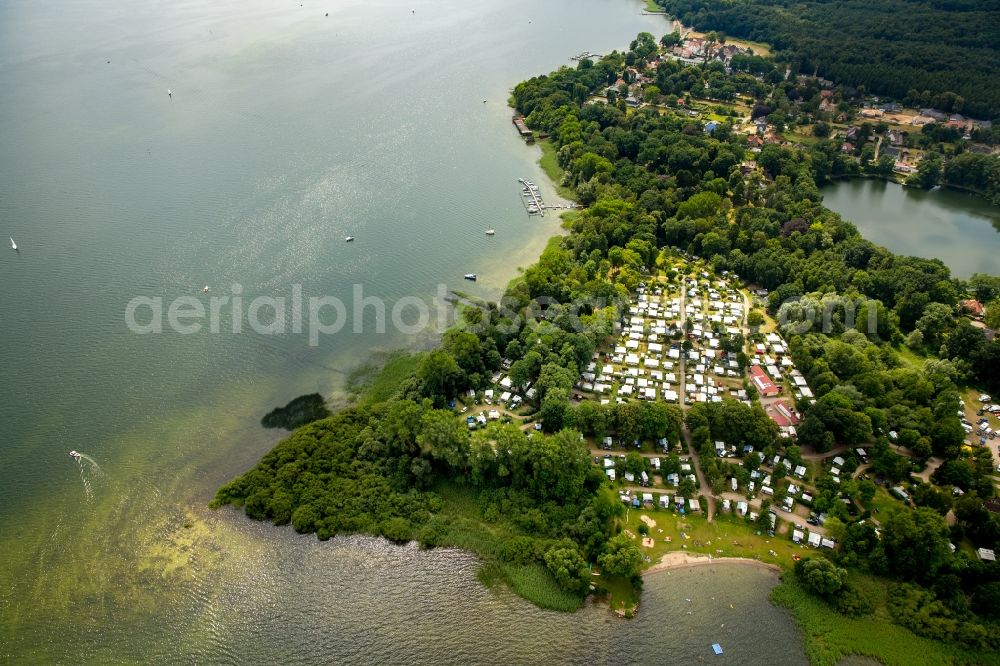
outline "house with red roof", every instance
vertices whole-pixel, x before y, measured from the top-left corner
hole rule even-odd
[[[968,299],[961,302],[960,307],[961,311],[969,314],[976,319],[981,319],[984,315],[984,307],[981,302],[975,299]]]
[[[754,365],[750,367],[750,374],[751,380],[760,395],[766,397],[776,396],[779,392],[778,388],[762,368],[758,365]]]
[[[783,400],[779,400],[767,407],[766,411],[768,415],[779,427],[784,428],[797,425],[800,421],[796,412]]]

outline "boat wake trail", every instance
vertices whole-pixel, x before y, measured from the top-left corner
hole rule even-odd
[[[80,476],[84,489],[86,500],[89,502],[93,500],[93,487],[91,482],[91,478],[99,479],[105,476],[103,471],[97,463],[89,456],[76,451],[72,451],[68,454],[78,463]]]

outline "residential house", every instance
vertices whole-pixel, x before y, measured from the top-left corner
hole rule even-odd
[[[979,301],[975,299],[965,299],[960,304],[961,311],[970,315],[976,319],[982,319],[985,313],[984,305]]]

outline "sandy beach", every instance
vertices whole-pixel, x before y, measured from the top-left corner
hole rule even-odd
[[[779,573],[783,570],[775,564],[762,562],[754,559],[731,557],[713,557],[709,555],[694,554],[682,551],[672,551],[664,555],[661,560],[644,571],[643,576],[659,571],[715,564],[736,564],[767,569]]]

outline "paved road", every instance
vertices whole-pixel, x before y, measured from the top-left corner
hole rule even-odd
[[[813,451],[801,451],[801,457],[805,460],[819,460],[845,453],[859,447],[854,447],[845,444],[841,444],[824,453],[821,453]],[[867,448],[868,445],[863,445],[859,448]]]
[[[912,474],[926,483],[930,483],[930,476],[943,464],[944,460],[936,457],[930,457],[924,470],[918,473]],[[901,447],[897,448],[897,452],[912,457],[907,450],[904,454],[905,450]]]

